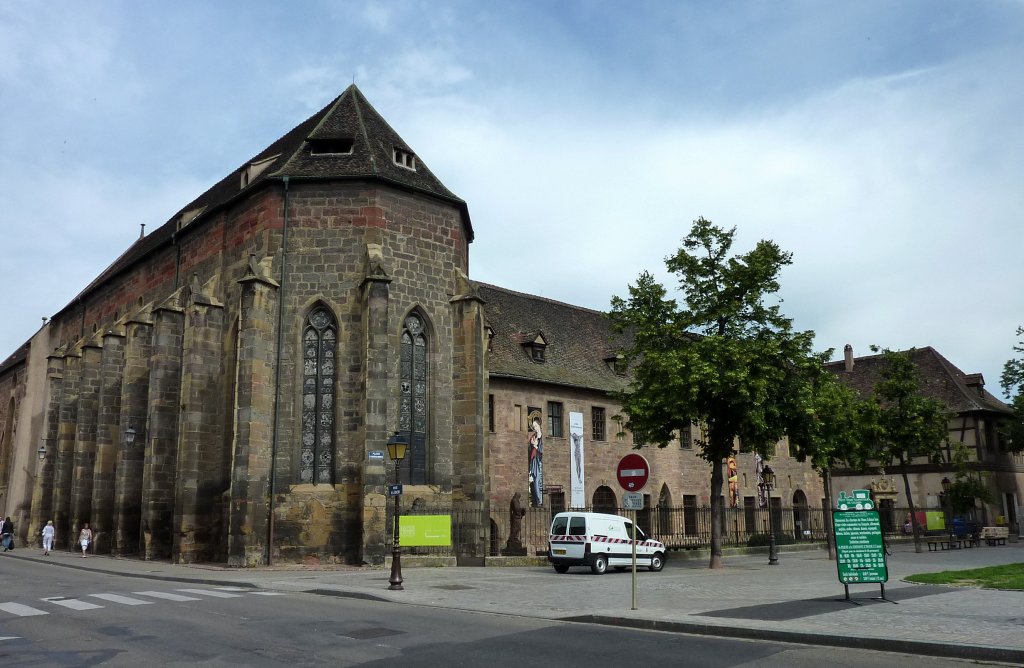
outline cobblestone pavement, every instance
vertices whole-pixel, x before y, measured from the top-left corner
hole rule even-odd
[[[915,553],[911,544],[894,545],[885,592],[891,602],[879,600],[881,589],[877,584],[851,586],[852,603],[847,601],[834,563],[823,550],[781,552],[779,565],[769,566],[765,555],[726,556],[724,569],[709,570],[706,559],[671,556],[662,573],[638,572],[635,581],[629,570],[597,576],[580,567],[560,575],[547,566],[491,567],[403,568],[404,591],[389,591],[389,570],[378,568],[333,567],[280,567],[257,569],[234,569],[204,565],[184,566],[105,557],[75,558],[66,552],[43,557],[38,550],[24,549],[2,556],[158,579],[219,584],[241,584],[268,589],[361,597],[437,607],[737,637],[748,637],[957,657],[1024,665],[1024,592],[918,585],[901,581],[909,574],[1024,562],[1024,542],[1002,546]]]

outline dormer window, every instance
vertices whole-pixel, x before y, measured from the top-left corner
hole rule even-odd
[[[240,176],[240,188],[244,189],[246,187],[267,169],[279,156],[279,154],[261,160],[252,162],[243,169]]]
[[[610,353],[604,358],[604,362],[611,371],[618,375],[624,375],[627,367],[624,355],[620,353]]]
[[[534,334],[528,334],[521,340],[523,345],[528,351],[533,362],[538,363],[544,363],[546,360],[546,352],[547,342],[542,332],[538,332]]]
[[[396,165],[416,172],[416,156],[412,152],[396,147],[393,150],[393,160]]]
[[[319,138],[317,139],[309,139],[311,155],[320,156],[326,156],[349,155],[353,154],[354,142],[354,138]]]

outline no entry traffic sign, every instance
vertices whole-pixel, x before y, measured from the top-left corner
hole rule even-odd
[[[631,453],[624,456],[618,464],[616,473],[618,481],[621,487],[627,491],[634,492],[641,490],[646,484],[648,480],[650,472],[650,468],[646,459],[641,455],[635,453]]]

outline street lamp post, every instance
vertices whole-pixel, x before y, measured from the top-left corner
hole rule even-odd
[[[765,489],[769,515],[769,565],[778,565],[778,558],[774,524],[771,503],[771,491],[774,486],[775,480],[775,475],[770,466],[765,465],[762,471],[762,484]]]
[[[404,590],[401,570],[400,553],[400,491],[395,495],[392,560],[389,590]],[[405,458],[408,444],[406,437],[399,432],[395,432],[387,441],[387,448],[390,458],[395,462],[395,485],[399,485],[399,469],[401,461]]]

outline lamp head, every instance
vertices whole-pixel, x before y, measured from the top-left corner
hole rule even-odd
[[[387,449],[390,458],[396,462],[404,459],[406,455],[408,444],[407,436],[399,432],[395,432],[387,441]]]
[[[763,484],[768,487],[774,487],[775,483],[775,474],[773,470],[769,465],[765,465],[762,470],[762,476]]]
[[[129,424],[128,428],[125,431],[125,440],[126,444],[130,445],[135,441],[136,432],[132,424]]]
[[[944,477],[941,481],[941,486],[944,492],[948,492],[951,486],[951,482],[948,477]]]

